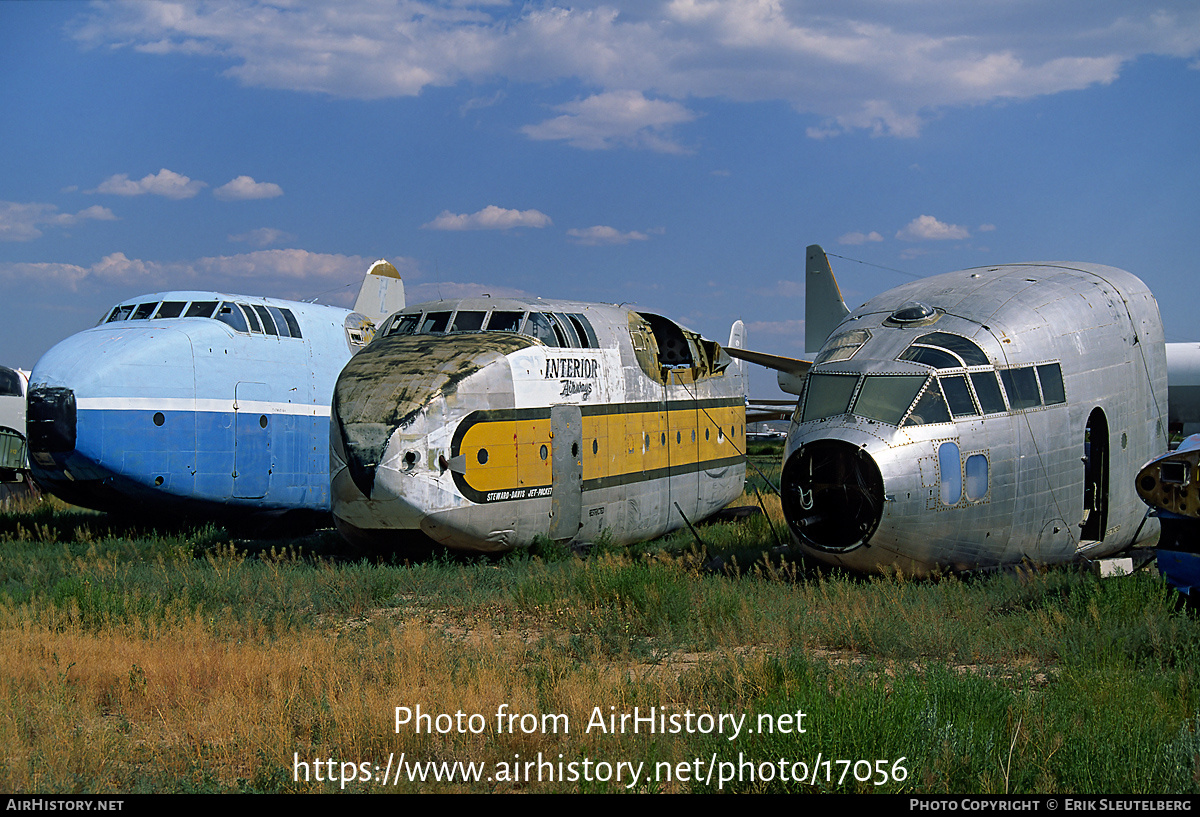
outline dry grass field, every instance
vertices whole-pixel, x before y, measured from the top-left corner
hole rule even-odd
[[[546,545],[502,559],[435,558],[411,564],[343,560],[331,530],[287,541],[252,541],[215,526],[156,531],[48,502],[9,509],[0,519],[0,790],[41,793],[232,792],[735,791],[985,793],[1196,792],[1200,784],[1200,623],[1157,578],[1146,574],[1104,581],[1066,571],[915,582],[898,576],[865,580],[814,570],[775,548],[784,523],[777,503],[764,499],[770,517],[701,526],[702,549],[686,530],[630,550],[599,546],[581,557]]]

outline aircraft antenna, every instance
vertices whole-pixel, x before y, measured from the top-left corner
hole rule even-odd
[[[868,262],[843,256],[828,252],[825,253],[829,256],[886,270],[898,273],[916,279],[922,278],[924,276],[907,271]]]

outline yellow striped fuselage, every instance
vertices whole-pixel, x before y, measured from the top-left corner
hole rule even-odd
[[[740,494],[744,481],[744,392],[740,373],[718,347],[654,315],[654,328],[639,314],[612,307],[557,302],[558,308],[588,321],[589,348],[557,348],[521,333],[485,331],[381,336],[347,365],[335,388],[332,425],[333,508],[338,527],[350,540],[377,546],[404,545],[417,532],[451,548],[497,551],[529,544],[538,534],[561,542],[584,543],[603,537],[620,544],[650,538],[715,512]],[[540,309],[554,309],[556,302],[536,302]],[[692,348],[679,354],[677,345],[690,342]]]

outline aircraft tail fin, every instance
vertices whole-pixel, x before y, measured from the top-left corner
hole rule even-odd
[[[405,307],[405,299],[403,282],[397,269],[390,262],[380,259],[373,264],[366,275],[354,306],[354,310],[368,317],[377,325],[389,315]]]
[[[820,245],[807,246],[806,260],[805,351],[813,354],[821,348],[835,328],[849,313],[825,253]]]
[[[743,321],[739,319],[732,324],[728,343],[725,349],[741,349],[745,347],[746,331]],[[732,356],[734,360],[737,376],[740,380],[743,394],[748,394],[748,377],[742,359]]]
[[[744,323],[739,319],[732,324],[727,348],[744,348],[746,332]]]

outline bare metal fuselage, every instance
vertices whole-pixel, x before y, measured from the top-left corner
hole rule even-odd
[[[428,539],[457,550],[498,551],[529,545],[537,535],[561,542],[593,542],[603,536],[618,544],[649,538],[684,524],[675,502],[690,519],[708,516],[740,494],[744,479],[744,392],[740,375],[719,347],[657,316],[645,317],[618,307],[565,302],[471,299],[410,307],[392,320],[423,316],[410,333],[393,332],[394,322],[344,368],[334,393],[331,451],[333,510],[339,529],[349,540],[377,547],[398,547]],[[575,325],[571,347],[531,336],[535,314]],[[483,331],[484,313],[488,327],[513,314],[526,331]],[[446,331],[474,314],[478,331]],[[445,325],[432,332],[415,328],[433,326],[439,318]]]
[[[833,332],[811,370],[788,436],[783,476],[784,508],[797,545],[817,560],[861,571],[898,569],[908,574],[996,567],[1028,561],[1049,564],[1112,554],[1157,531],[1135,491],[1133,477],[1147,460],[1166,449],[1166,366],[1160,317],[1153,296],[1138,278],[1115,268],[1088,264],[1032,264],[973,269],[927,278],[886,292],[853,311]]]

